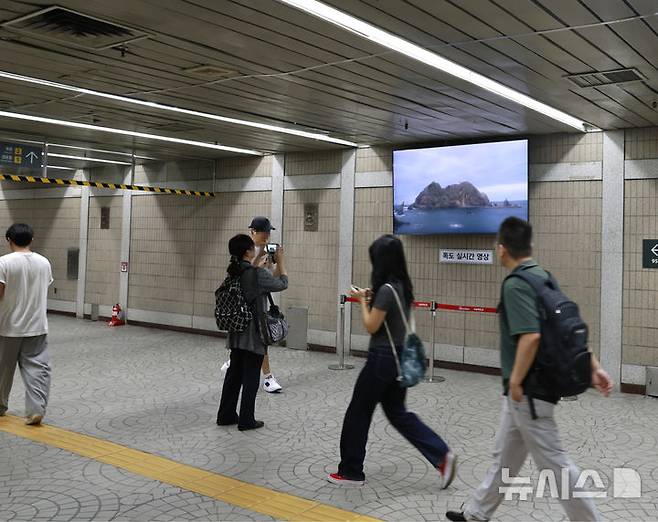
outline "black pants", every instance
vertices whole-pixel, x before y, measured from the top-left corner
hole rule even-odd
[[[229,424],[237,422],[239,426],[249,427],[255,423],[254,409],[256,396],[260,385],[260,372],[264,356],[238,349],[233,349],[230,353],[230,365],[225,376],[217,419],[217,423]],[[236,411],[240,389],[242,389],[242,395],[239,416]]]
[[[381,403],[386,416],[393,426],[435,467],[439,465],[449,450],[445,442],[414,414],[405,410],[406,389],[399,386],[397,379],[397,368],[390,347],[370,347],[367,361],[356,382],[352,398],[345,416],[340,442],[341,460],[337,471],[344,477],[357,480],[364,480],[363,465],[365,457],[368,433],[376,405]]]

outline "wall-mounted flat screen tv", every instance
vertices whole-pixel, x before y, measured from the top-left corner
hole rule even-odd
[[[417,235],[452,234],[496,234],[503,220],[511,215],[528,220],[528,163],[527,140],[506,141],[419,149],[397,150],[393,151],[394,195],[394,233]]]

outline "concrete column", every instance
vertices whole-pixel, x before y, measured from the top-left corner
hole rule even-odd
[[[352,281],[353,251],[354,216],[355,184],[356,149],[350,149],[343,152],[343,158],[341,171],[339,233],[338,272],[338,285],[335,303],[338,303],[338,296],[347,291]],[[351,336],[351,320],[346,320],[345,325],[344,345],[347,353]],[[351,306],[347,302],[345,313],[347,318],[351,317]],[[340,331],[340,315],[337,315],[337,332]]]
[[[86,289],[87,250],[88,246],[89,213],[90,193],[90,187],[82,187],[80,199],[80,224],[79,247],[78,273],[76,303],[76,318],[84,318],[84,309]]]
[[[602,239],[601,276],[601,349],[600,354],[601,364],[611,376],[618,390],[621,379],[622,348],[623,264],[624,210],[624,130],[603,132],[602,185]]]
[[[284,178],[285,158],[285,154],[273,154],[271,177],[272,175],[271,206],[270,221],[276,230],[272,231],[271,238],[272,242],[281,244],[283,236],[283,224],[284,186]]]
[[[130,257],[131,229],[132,205],[132,191],[127,190],[123,191],[121,245],[121,251],[120,258],[121,262],[130,263]],[[129,270],[128,272],[120,272],[119,289],[119,302],[124,312],[125,319],[128,318]],[[134,159],[133,165],[125,177],[124,184],[133,184],[134,180]]]
[[[283,236],[284,186],[285,164],[285,154],[275,154],[272,158],[272,164],[271,175],[272,179],[271,192],[271,208],[269,217],[272,224],[275,228],[271,233],[269,242],[282,244]],[[271,295],[276,305],[281,305],[281,293],[276,292]]]

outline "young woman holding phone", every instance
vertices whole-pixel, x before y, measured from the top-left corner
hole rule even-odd
[[[401,313],[409,317],[414,296],[401,240],[391,235],[385,235],[376,240],[370,247],[369,252],[372,266],[371,289],[364,290],[353,286],[351,295],[360,301],[364,326],[371,336],[367,361],[356,382],[351,401],[345,415],[340,444],[341,459],[337,472],[327,476],[330,482],[341,485],[358,486],[365,484],[364,466],[368,433],[375,408],[380,402],[388,420],[438,471],[441,489],[447,488],[454,478],[456,458],[442,439],[413,413],[407,411],[405,403],[407,390],[399,385],[397,366],[393,348],[399,357],[406,334],[405,323]]]

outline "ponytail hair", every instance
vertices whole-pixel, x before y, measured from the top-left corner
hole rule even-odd
[[[255,248],[255,244],[250,236],[243,234],[239,234],[230,239],[228,244],[229,252],[231,256],[229,265],[227,269],[228,274],[232,276],[237,276],[241,274],[243,270],[241,263],[247,251]]]

